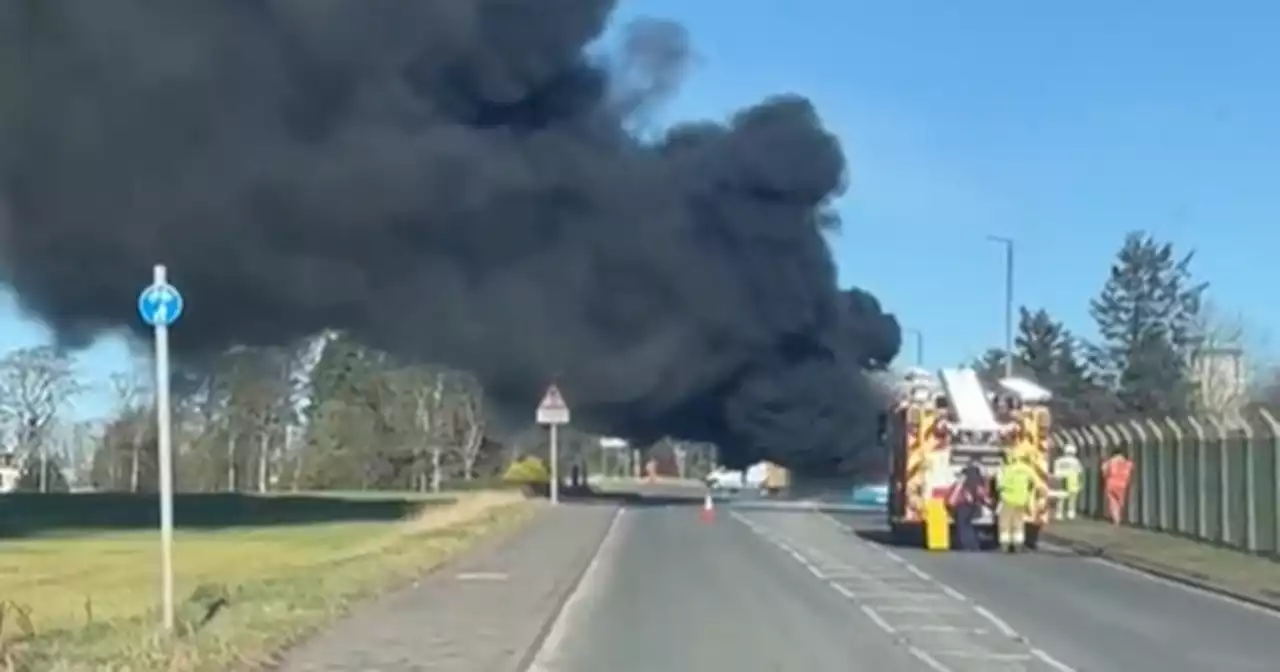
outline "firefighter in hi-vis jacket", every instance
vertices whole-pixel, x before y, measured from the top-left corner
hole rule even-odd
[[[1052,467],[1053,475],[1061,484],[1061,495],[1056,502],[1055,515],[1056,520],[1072,520],[1076,518],[1078,498],[1082,488],[1083,466],[1077,455],[1077,449],[1074,445],[1068,444],[1063,447],[1062,455],[1055,459]]]
[[[1034,503],[1033,495],[1037,489],[1036,474],[1029,455],[1022,453],[1007,456],[1005,465],[997,480],[999,503],[997,512],[998,522],[998,534],[1000,546],[1010,553],[1020,550],[1025,546],[1025,536],[1026,522],[1034,517],[1034,513],[1031,509]]]

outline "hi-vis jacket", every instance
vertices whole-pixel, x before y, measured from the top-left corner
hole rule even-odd
[[[1052,467],[1053,475],[1061,480],[1066,491],[1071,494],[1077,494],[1082,489],[1082,481],[1083,465],[1077,457],[1070,455],[1062,455],[1055,460]]]

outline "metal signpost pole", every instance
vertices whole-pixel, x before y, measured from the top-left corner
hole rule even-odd
[[[1005,377],[1012,377],[1014,373],[1014,340],[1013,335],[1014,327],[1013,323],[1014,301],[1014,255],[1015,241],[1011,238],[999,236],[989,235],[987,239],[1005,247],[1005,285],[1004,289],[1005,337]]]
[[[547,388],[536,412],[536,420],[538,424],[549,426],[549,492],[551,504],[555,505],[559,503],[559,465],[558,426],[568,424],[570,420],[570,412],[557,386],[553,384]]]
[[[167,282],[165,265],[155,265],[152,284],[143,291],[139,298],[139,312],[143,320],[154,328],[155,384],[160,511],[162,594],[163,622],[166,632],[174,629],[175,613],[172,546],[173,536],[173,464],[171,438],[170,379],[168,329],[179,317],[183,308],[183,301],[177,290]]]
[[[550,501],[553,506],[559,504],[559,475],[558,442],[558,425],[553,423],[549,427],[549,455],[550,463],[549,467],[550,475]]]

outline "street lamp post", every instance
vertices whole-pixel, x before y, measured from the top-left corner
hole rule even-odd
[[[913,335],[915,343],[915,358],[916,364],[919,368],[923,366],[923,333],[920,329],[908,328],[903,330],[905,334]]]
[[[1003,245],[1005,250],[1005,377],[1012,377],[1014,372],[1013,333],[1014,282],[1014,252],[1015,244],[1013,239],[989,234],[988,240]]]

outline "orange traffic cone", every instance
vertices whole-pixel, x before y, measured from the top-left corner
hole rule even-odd
[[[705,497],[703,506],[700,515],[701,522],[708,523],[713,522],[715,518],[714,500],[709,492]]]

